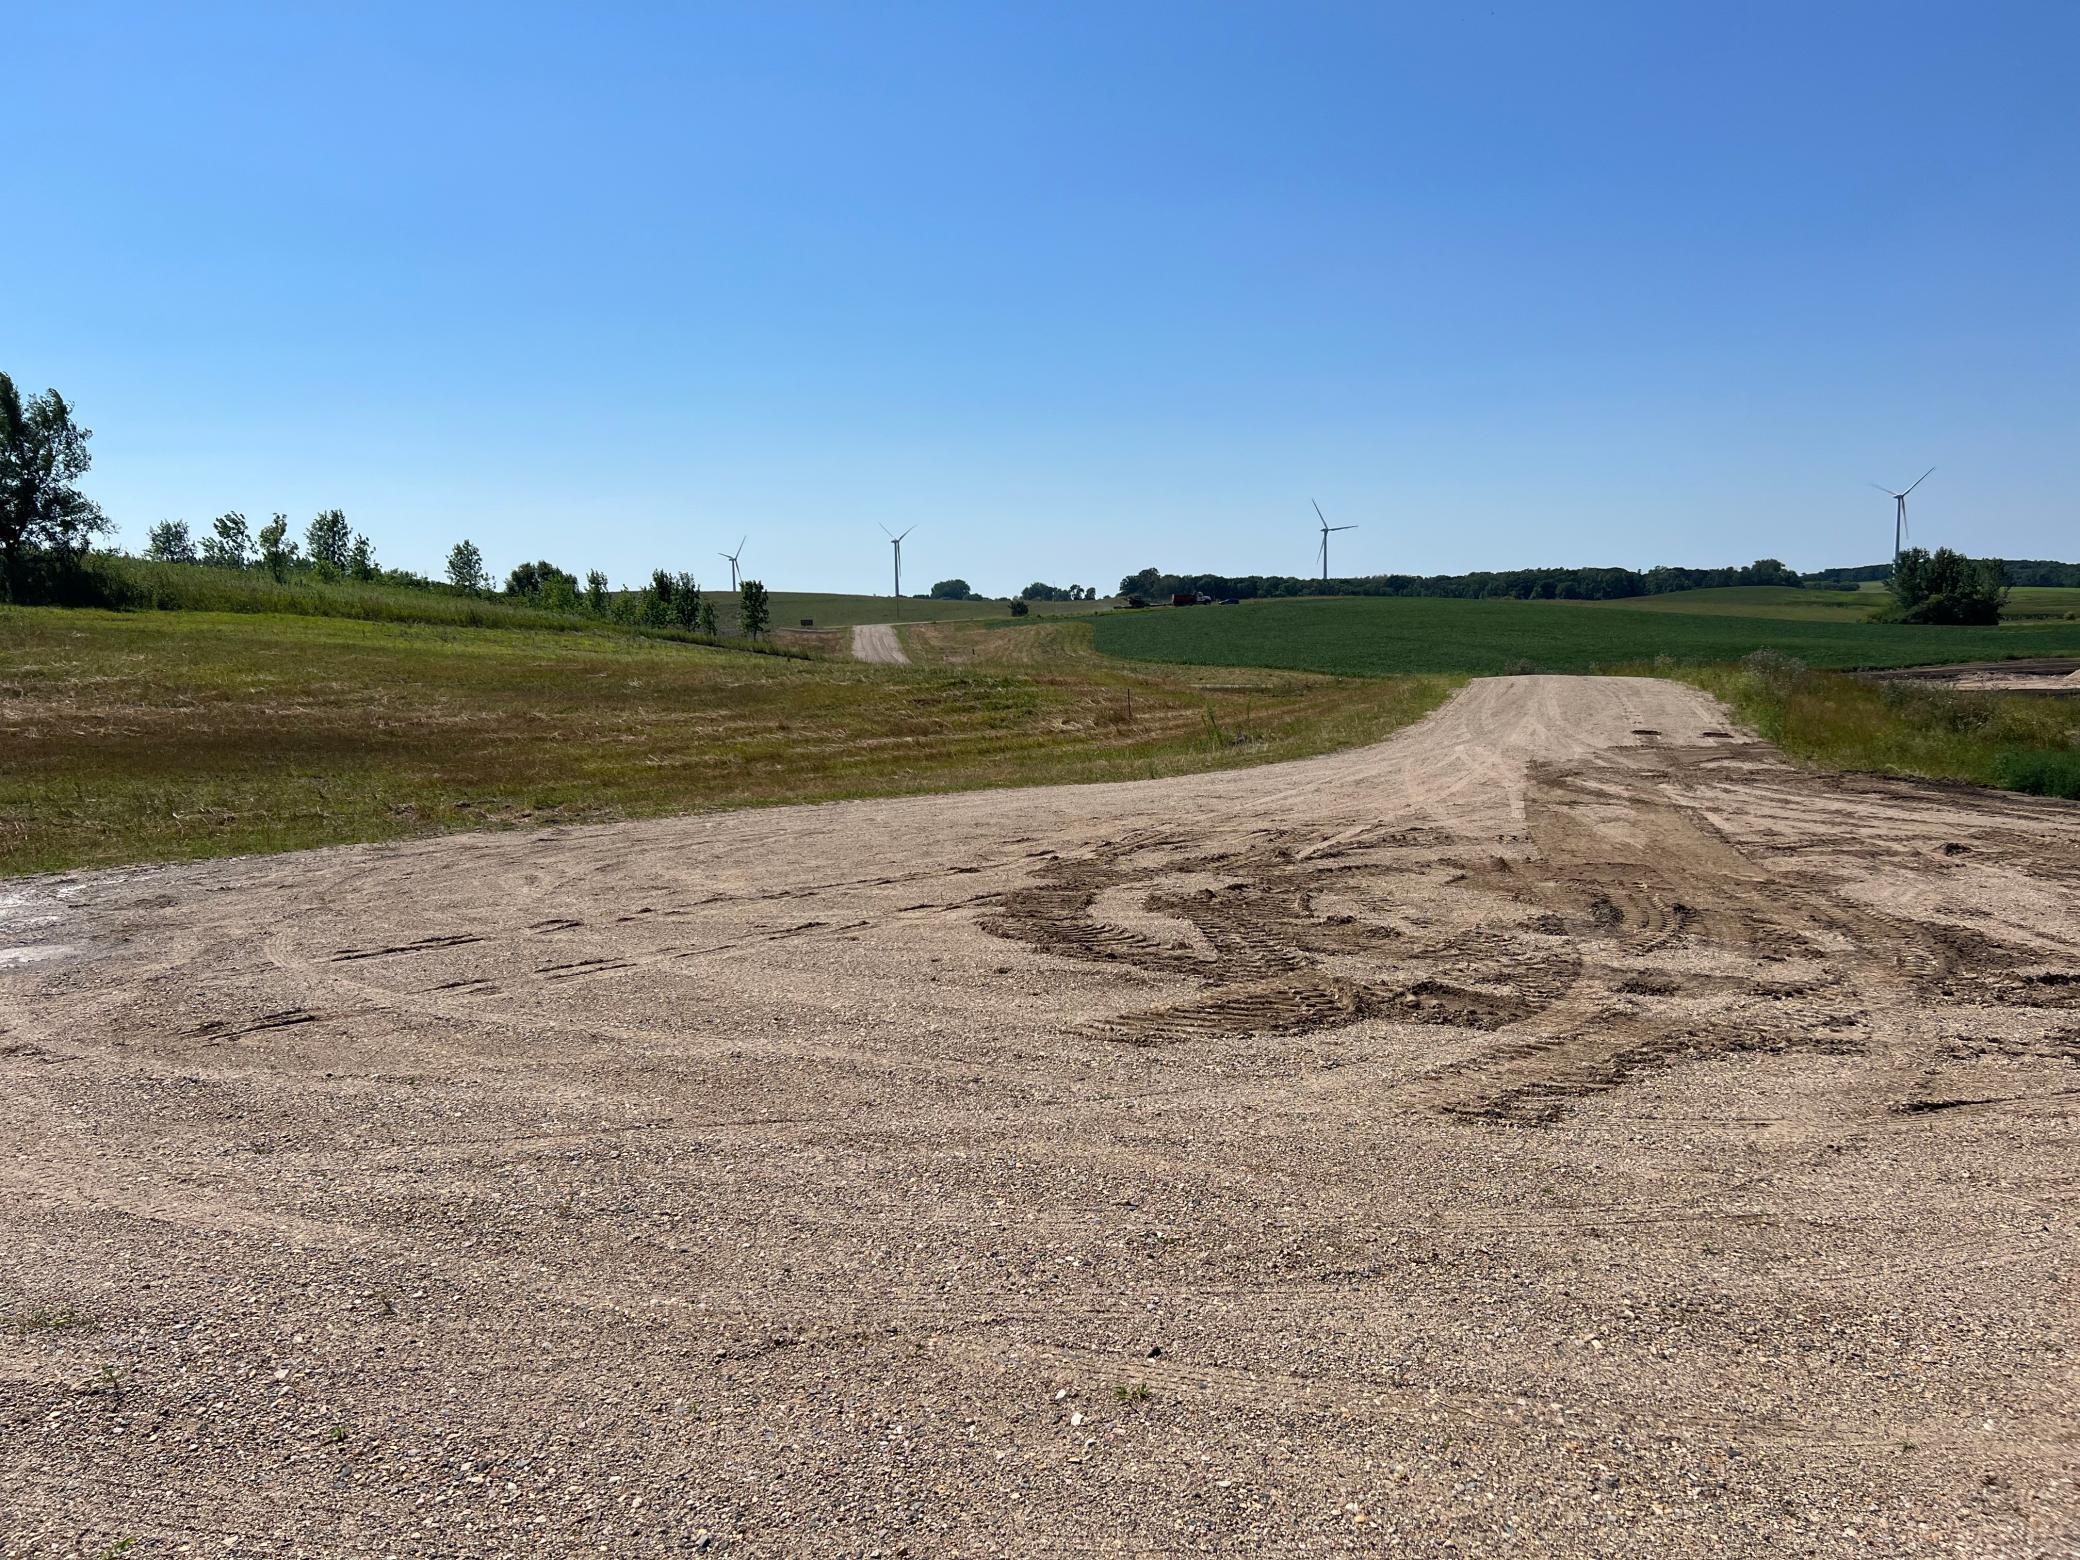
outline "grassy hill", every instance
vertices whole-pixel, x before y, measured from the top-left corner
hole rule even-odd
[[[610,631],[659,632],[606,622],[590,614],[546,611],[497,595],[470,595],[440,583],[418,586],[319,580],[305,572],[279,582],[257,569],[235,571],[185,564],[165,564],[113,554],[95,556],[90,567],[108,580],[125,604],[143,610],[281,614],[470,627],[497,627],[589,632]],[[1012,619],[1009,604],[1002,601],[943,601],[861,595],[771,591],[772,627],[794,628],[806,617],[819,628],[841,628],[867,623]],[[723,633],[736,633],[738,596],[732,591],[706,591],[703,597],[715,604]],[[1035,602],[1028,605],[1033,616],[1075,615],[1102,610],[1104,603]]]
[[[553,628],[366,620],[334,616],[0,607],[0,874],[391,839],[480,827],[545,826],[713,808],[1057,781],[1140,778],[1296,756],[1374,739],[1434,707],[1454,684],[1446,677],[1354,683],[1311,675],[1129,665],[1089,655],[1083,622],[988,620],[912,632],[968,635],[974,643],[919,669],[745,653],[559,620]]]
[[[2006,625],[1983,629],[1870,624],[1845,611],[1837,621],[1814,616],[1643,607],[1634,602],[1603,604],[1377,597],[1262,601],[1237,606],[1114,612],[1094,620],[1097,647],[1108,654],[1140,660],[1213,665],[1276,667],[1355,676],[1423,673],[1494,674],[1525,666],[1551,672],[1583,672],[1665,656],[1692,663],[1735,661],[1756,649],[1773,648],[1822,668],[1865,668],[2028,656],[2080,654],[2080,623]],[[1723,591],[1682,594],[1723,598]]]

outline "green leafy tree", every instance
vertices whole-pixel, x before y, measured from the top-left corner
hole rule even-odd
[[[213,567],[243,570],[252,561],[253,543],[245,516],[239,512],[230,512],[214,520],[211,534],[203,538],[201,545],[202,561]]]
[[[653,570],[650,586],[642,594],[639,619],[654,626],[677,627],[697,631],[701,625],[703,601],[697,580],[688,571]]]
[[[505,587],[505,593],[541,605],[574,605],[577,593],[577,582],[574,576],[545,560],[523,562],[510,571]]]
[[[767,634],[770,623],[770,602],[766,587],[758,580],[743,580],[740,590],[739,630],[747,637],[759,638]]]
[[[972,589],[964,579],[955,578],[938,582],[931,587],[929,594],[932,599],[955,600],[967,600],[974,599]]]
[[[199,560],[187,523],[183,520],[165,520],[151,527],[148,536],[145,557],[154,562],[192,564]]]
[[[305,545],[308,558],[323,578],[343,577],[349,571],[352,546],[352,534],[342,510],[330,509],[318,513],[310,522],[306,530]]]
[[[348,556],[347,571],[354,580],[361,582],[373,581],[378,575],[372,544],[365,535],[357,532],[353,537]]]
[[[467,538],[452,547],[446,566],[447,579],[458,589],[474,594],[488,589],[490,582],[480,550]]]
[[[258,534],[258,541],[261,564],[277,582],[285,580],[297,561],[298,545],[287,538],[288,520],[287,515],[276,511],[268,525],[262,527]]]
[[[1147,568],[1123,578],[1120,585],[1120,596],[1134,596],[1152,598],[1159,594],[1163,576],[1157,568]]]
[[[48,553],[67,565],[75,563],[94,537],[112,528],[98,505],[81,494],[75,485],[92,463],[87,447],[92,431],[78,426],[71,407],[53,388],[24,402],[10,376],[0,372],[0,588],[11,597],[26,586],[29,556]]]
[[[1886,620],[1908,623],[1951,625],[1986,625],[1998,622],[2008,594],[1998,560],[1974,560],[1945,547],[1932,554],[1918,547],[1899,554],[1888,586],[1893,600],[1880,614]]]
[[[597,569],[588,571],[585,588],[585,607],[593,613],[602,616],[606,615],[609,584],[607,576]]]

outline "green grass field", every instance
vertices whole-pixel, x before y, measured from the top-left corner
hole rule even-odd
[[[1843,621],[1610,604],[1367,597],[1254,602],[1236,606],[1113,612],[1094,620],[1097,648],[1110,655],[1155,662],[1287,668],[1350,676],[1438,673],[1485,675],[1526,668],[1550,672],[1583,672],[1665,656],[1684,663],[1731,662],[1761,647],[1776,649],[1817,667],[1861,668],[2080,653],[2080,623],[2005,625],[1983,629],[1870,624],[1845,613]]]
[[[381,840],[470,828],[553,825],[716,808],[1001,785],[1140,778],[1305,755],[1372,740],[1434,708],[1456,683],[1440,676],[1360,683],[1305,674],[1126,665],[1088,653],[1089,624],[1058,619],[987,631],[988,623],[917,628],[945,652],[917,669],[751,654],[610,631],[403,623],[322,616],[0,607],[0,874]]]

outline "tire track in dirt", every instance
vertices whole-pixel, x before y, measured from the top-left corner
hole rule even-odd
[[[1796,1512],[1882,1509],[1953,1550],[1985,1553],[2070,1524],[2072,1369],[2044,1343],[2071,1330],[2080,808],[1796,771],[1688,689],[1620,678],[1477,682],[1419,727],[1359,753],[1173,781],[922,798],[425,842],[70,880],[31,907],[66,956],[0,972],[1,1312],[71,1306],[82,1327],[10,1339],[0,1395],[0,1508],[29,1512],[45,1548],[85,1531],[345,1553],[440,1552],[420,1523],[488,1462],[554,1455],[557,1525],[519,1548],[680,1554],[715,1523],[761,1552],[931,1545],[916,1517],[951,1502],[1014,1550],[1160,1552],[1182,1531],[1229,1552],[1302,1550],[1323,1536],[1298,1514],[1384,1504],[1409,1542],[1499,1546],[1577,1529],[1576,1460],[1592,1447],[1640,1554],[1733,1552]],[[1202,1482],[1220,1467],[1264,1469],[1291,1502],[1244,1525],[1204,1505]],[[177,1423],[216,1402],[209,1438],[107,1432],[109,1405],[72,1390],[102,1362],[119,1372],[126,1420]],[[324,1463],[331,1416],[354,1417],[370,1463]],[[1868,1552],[1808,1525],[1812,1553]],[[729,1477],[688,1480],[690,1448]]]

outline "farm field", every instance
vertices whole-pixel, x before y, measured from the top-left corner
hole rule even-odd
[[[962,601],[776,591],[770,592],[772,620],[775,629],[796,628],[805,617],[818,628],[841,628],[867,624],[994,620],[1014,622],[1008,603],[1000,600]],[[1104,611],[1109,602],[1040,602],[1028,603],[1032,617],[1080,616]],[[724,632],[735,632],[738,598],[728,591],[703,591],[704,597],[714,603]]]
[[[1602,610],[1631,610],[1746,617],[1803,619],[1827,622],[1859,622],[1888,598],[1883,588],[1868,587],[1858,590],[1832,590],[1749,586],[1712,588],[1578,604]],[[2080,612],[2080,588],[2044,587],[2012,587],[2003,627],[2018,619],[2062,619],[2068,612]]]
[[[1413,679],[1364,689],[1306,674],[1128,666],[1090,656],[1020,658],[1024,634],[1050,635],[1077,625],[1028,623],[971,635],[985,647],[954,664],[914,671],[712,649],[610,629],[463,626],[261,614],[0,608],[0,873],[262,851],[488,827],[540,827],[655,813],[975,786],[1149,776],[1305,754],[1370,740],[1430,709],[1451,687],[1450,678]]]
[[[32,1553],[521,1554],[1122,1554],[2059,1555],[2076,1531],[2070,1356],[2080,807],[2025,797],[1806,773],[1734,730],[1722,705],[1665,678],[1484,678],[1384,742],[1297,762],[1137,782],[765,808],[25,880],[0,896],[0,1546]],[[595,735],[641,762],[699,756],[712,669],[671,681],[648,650],[587,650],[575,667],[477,630],[469,695],[437,702],[450,746],[541,744],[500,686],[534,659],[551,738]],[[836,684],[798,729],[842,746],[859,689],[930,727],[990,688],[975,662]],[[79,723],[169,738],[129,695],[141,673],[100,661],[70,681]],[[985,661],[1032,630],[909,631]],[[831,666],[729,659],[751,693]],[[343,695],[270,691],[271,731]],[[641,746],[622,712],[632,682],[659,737]],[[191,666],[187,719],[217,722]]]
[[[1238,606],[1112,612],[1093,621],[1098,649],[1123,658],[1193,664],[1278,667],[1357,677],[1435,672],[1487,675],[1517,670],[1584,672],[1666,656],[1681,662],[1725,662],[1765,647],[1828,668],[1880,667],[2009,657],[2080,654],[2080,622],[1971,628],[1903,626],[1705,611],[1643,610],[1634,605],[1422,598],[1338,598],[1251,602]]]

